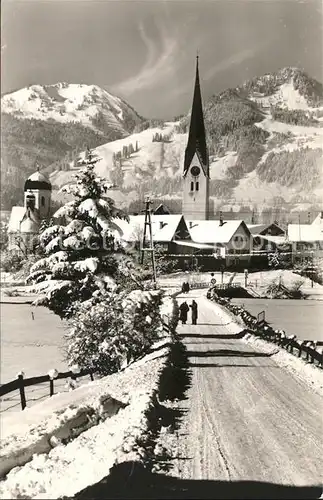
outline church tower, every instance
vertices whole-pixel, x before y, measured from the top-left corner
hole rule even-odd
[[[183,198],[182,213],[187,219],[200,220],[208,220],[209,216],[209,161],[206,140],[199,75],[198,56],[197,55],[196,68],[196,74],[193,101],[190,123],[188,142],[186,147],[184,161],[183,184]]]
[[[30,176],[26,181],[24,187],[24,205],[26,209],[30,209],[32,211],[37,210],[38,215],[40,219],[43,219],[49,217],[50,213],[51,193],[52,187],[50,182],[47,176],[37,171]]]

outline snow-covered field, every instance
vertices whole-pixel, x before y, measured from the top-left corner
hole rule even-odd
[[[277,91],[273,95],[267,96],[262,96],[262,95],[250,97],[250,99],[266,107],[275,106],[282,106],[287,108],[290,110],[302,110],[307,111],[310,109],[307,100],[301,95],[297,89],[295,89],[292,81],[281,85]]]
[[[0,304],[1,318],[1,382],[2,384],[13,380],[18,372],[24,371],[26,377],[45,375],[49,369],[55,368],[59,371],[68,371],[67,363],[64,360],[64,352],[63,352],[65,324],[59,317],[50,312],[45,307],[36,307],[26,304],[5,304]],[[34,319],[32,317],[33,311]]]
[[[289,335],[296,335],[299,340],[314,340],[323,342],[323,330],[321,325],[323,324],[323,302],[309,299],[300,301],[295,299],[279,299],[254,298],[250,299],[232,299],[233,304],[241,305],[254,316],[265,310],[266,320],[273,328],[282,329]]]
[[[135,153],[128,158],[123,160],[122,167],[124,174],[124,186],[133,186],[136,178],[138,183],[143,178],[151,176],[150,165],[155,165],[155,176],[172,177],[180,174],[181,167],[186,146],[187,134],[178,134],[174,132],[174,128],[179,122],[167,122],[163,128],[160,127],[150,128],[141,132],[133,134],[123,139],[117,140],[103,145],[96,148],[95,151],[100,160],[96,166],[96,172],[101,176],[109,179],[109,173],[113,166],[113,154],[122,151],[122,147],[132,144],[134,148],[138,142],[139,151]],[[55,171],[49,176],[52,183],[59,186],[72,181],[75,172],[72,170],[67,172]],[[172,136],[171,142],[164,144],[164,156],[163,167],[160,164],[162,142],[153,142],[152,138],[156,133]]]
[[[167,337],[154,346],[154,352],[120,372],[83,386],[67,394],[59,394],[30,409],[11,415],[7,414],[1,422],[1,452],[2,474],[12,470],[0,484],[0,494],[2,498],[58,498],[65,495],[72,496],[87,486],[97,482],[107,475],[114,464],[129,460],[140,460],[143,452],[136,443],[136,439],[146,432],[147,426],[146,412],[158,387],[159,375],[167,360],[169,339]]]

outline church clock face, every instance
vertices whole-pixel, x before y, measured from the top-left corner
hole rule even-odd
[[[201,170],[200,171],[200,167],[196,166],[193,166],[190,171],[193,176],[196,177],[199,175]]]

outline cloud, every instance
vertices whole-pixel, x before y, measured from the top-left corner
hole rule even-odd
[[[226,70],[232,67],[240,64],[247,60],[252,59],[258,53],[266,46],[271,42],[267,42],[262,44],[257,45],[257,47],[247,48],[233,54],[229,57],[223,60],[216,64],[206,72],[204,76],[206,80],[213,78],[217,74]]]
[[[161,53],[157,47],[156,40],[149,37],[143,24],[140,24],[138,28],[143,42],[145,45],[147,54],[145,63],[138,73],[119,83],[114,85],[114,89],[120,93],[128,96],[139,90],[151,88],[161,81],[168,77],[174,68],[175,54],[177,47],[177,42],[175,37],[168,34],[165,29],[160,25],[158,29],[161,39],[162,44]]]

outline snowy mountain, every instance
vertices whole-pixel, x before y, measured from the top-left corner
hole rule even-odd
[[[58,83],[54,85],[34,85],[3,96],[1,100],[2,112],[23,119],[29,118],[46,121],[51,120],[62,123],[78,122],[99,132],[104,132],[108,126],[125,134],[129,133],[142,119],[126,102],[95,85]]]
[[[3,150],[10,149],[10,160],[6,163],[18,167],[25,177],[26,160],[33,169],[35,159],[50,173],[53,184],[58,189],[72,179],[76,157],[87,146],[96,148],[100,161],[97,167],[99,174],[111,179],[118,187],[112,194],[120,205],[134,207],[134,202],[149,194],[155,199],[163,200],[175,211],[180,210],[183,157],[187,140],[189,114],[178,121],[145,121],[127,104],[96,86],[59,84],[51,86],[34,86],[2,97],[3,115],[8,121]],[[285,68],[277,72],[253,78],[242,85],[204,99],[205,119],[210,157],[210,169],[211,173],[210,194],[216,210],[240,210],[244,207],[285,206],[286,210],[308,209],[311,205],[321,208],[323,197],[322,175],[323,121],[323,89],[321,84],[297,68]]]
[[[37,165],[43,168],[47,168],[54,163],[62,169],[69,168],[69,163],[77,158],[78,154],[87,146],[94,147],[126,136],[144,121],[126,102],[95,85],[56,83],[58,84],[45,86],[35,85],[1,96],[2,145],[1,168],[3,192],[1,203],[2,208],[8,209],[14,204],[19,203],[25,178],[35,170]]]
[[[205,119],[209,145],[211,178],[210,193],[216,209],[239,210],[241,206],[249,207],[279,204],[288,206],[288,210],[300,206],[321,205],[323,198],[323,162],[322,158],[323,138],[323,86],[296,68],[285,68],[277,73],[256,78],[235,89],[230,89],[205,101]],[[137,198],[143,199],[144,193],[169,203],[177,199],[176,207],[180,205],[183,157],[187,140],[189,115],[176,122],[166,122],[162,127],[155,127],[100,146],[96,150],[101,160],[97,167],[99,173],[117,183],[120,189],[114,193],[118,201],[127,204]],[[56,170],[51,175],[52,182],[58,187],[69,181],[74,171],[61,172]],[[127,156],[121,155],[124,148],[137,143],[140,149]],[[163,141],[152,141],[156,134],[164,136]],[[114,159],[118,151],[122,158],[116,163]]]

